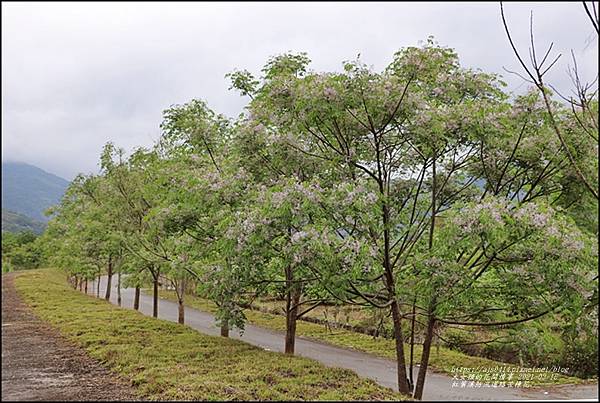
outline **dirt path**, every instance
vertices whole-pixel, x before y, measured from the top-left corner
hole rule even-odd
[[[583,399],[598,400],[598,385],[571,385],[543,388],[493,388],[489,387],[471,388],[453,387],[453,378],[445,374],[429,372],[426,379],[423,400],[542,400]],[[396,389],[396,365],[394,361],[354,350],[346,349],[304,337],[296,337],[296,354],[316,360],[328,366],[350,369],[362,377],[372,379],[381,385]],[[247,324],[243,336],[236,331],[231,331],[230,336],[271,351],[283,352],[284,342],[284,333]],[[213,314],[185,307],[185,321],[187,325],[201,332],[212,335],[220,335],[220,329],[216,327]],[[161,299],[159,305],[159,318],[176,322],[178,317],[178,307],[176,303]],[[142,293],[140,300],[140,312],[148,315],[152,315],[152,297]],[[133,304],[134,288],[122,289],[122,307],[131,308]],[[117,292],[114,280],[110,303],[116,304]],[[105,295],[106,277],[103,277],[100,286],[101,296]],[[95,284],[89,288],[90,294],[95,295]]]
[[[133,390],[89,356],[80,348],[70,343],[56,331],[36,317],[22,301],[16,292],[13,283],[14,273],[2,275],[2,401],[37,400],[134,400],[135,396]]]

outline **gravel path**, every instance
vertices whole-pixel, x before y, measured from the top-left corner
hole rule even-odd
[[[82,400],[135,400],[135,394],[128,385],[104,368],[100,363],[88,356],[84,350],[70,343],[55,330],[37,318],[21,300],[14,288],[14,272],[2,276],[2,401],[37,400],[45,401]]]

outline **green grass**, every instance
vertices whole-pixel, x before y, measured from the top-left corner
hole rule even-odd
[[[297,322],[297,335],[323,341],[340,347],[349,348],[386,358],[395,359],[395,345],[393,340],[380,338],[375,339],[371,336],[342,329],[328,330],[324,325],[301,321]],[[433,346],[431,351],[430,366],[432,370],[443,373],[452,374],[452,369],[457,367],[482,368],[504,367],[513,368],[517,366],[476,356],[472,356],[441,346]],[[277,315],[246,309],[245,313],[249,323],[270,329],[282,331],[286,329],[285,319],[284,315]],[[560,375],[555,379],[532,380],[529,384],[540,386],[547,385],[576,384],[587,383],[582,378]],[[211,302],[202,298],[186,295],[185,300],[186,306],[208,312],[215,312],[216,306]],[[166,299],[176,301],[176,297],[174,291],[161,291],[160,296]],[[422,349],[421,345],[415,345],[415,351],[416,363],[420,358]],[[405,353],[408,360],[410,345],[405,345]]]
[[[63,335],[85,348],[91,356],[99,360],[112,370],[129,380],[144,399],[177,400],[401,400],[405,397],[370,380],[360,379],[353,371],[326,367],[313,360],[269,352],[240,341],[205,335],[185,326],[145,316],[136,311],[119,308],[107,302],[75,291],[66,284],[63,274],[55,270],[45,269],[20,273],[15,280],[17,290],[39,317],[55,326]]]
[[[379,319],[374,319],[374,313],[364,308],[350,305],[344,305],[340,306],[334,305],[323,305],[315,308],[306,314],[305,317],[321,320],[329,319],[329,321],[347,324],[353,326],[372,329],[376,328]],[[282,313],[285,306],[285,301],[264,298],[262,299],[256,299],[252,304],[262,311],[277,314]]]

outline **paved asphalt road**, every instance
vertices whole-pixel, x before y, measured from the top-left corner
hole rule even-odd
[[[429,371],[426,378],[423,399],[432,401],[445,400],[514,400],[583,399],[598,400],[598,384],[528,389],[482,387],[478,388],[464,388],[451,386],[453,382],[450,376]],[[301,337],[297,337],[295,350],[297,355],[311,358],[331,367],[340,367],[352,370],[362,377],[372,379],[384,386],[396,389],[396,365],[395,361]],[[230,336],[271,351],[284,351],[284,333],[247,324],[242,337],[235,329],[230,332]],[[203,333],[211,335],[219,335],[220,331],[215,322],[212,314],[186,307],[185,312],[185,324]],[[176,303],[163,299],[159,301],[159,318],[176,322],[178,317],[178,308]],[[152,315],[152,297],[141,293],[140,298],[140,311],[147,315]],[[122,289],[122,306],[128,308],[133,307],[134,288]],[[113,289],[110,300],[113,304],[117,304],[116,275],[112,282]],[[106,286],[106,277],[102,277],[99,294],[104,297]],[[96,285],[92,283],[88,292],[95,295]],[[415,367],[415,379],[418,371]]]

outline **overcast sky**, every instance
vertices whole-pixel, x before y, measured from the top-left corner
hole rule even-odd
[[[136,146],[150,146],[158,137],[162,111],[169,106],[198,98],[206,100],[215,111],[231,116],[239,114],[247,100],[230,90],[224,75],[236,68],[249,70],[258,74],[268,57],[288,51],[306,51],[312,60],[311,68],[318,71],[340,70],[342,61],[356,58],[359,52],[363,61],[379,70],[389,63],[394,52],[403,47],[416,45],[432,34],[441,45],[456,48],[464,66],[480,68],[485,71],[502,73],[502,67],[520,71],[504,34],[497,3],[127,3],[2,3],[2,161],[24,161],[70,180],[79,172],[97,172],[101,146],[109,140],[129,150]],[[577,3],[505,3],[506,14],[516,41],[527,54],[529,12],[533,9],[536,40],[540,48],[554,40],[554,50],[563,53],[563,63],[556,66],[548,79],[563,89],[569,88],[566,70],[570,48],[574,51],[585,78],[591,81],[597,73],[598,40],[581,4]],[[527,88],[519,78],[503,73],[510,89],[519,92]]]

